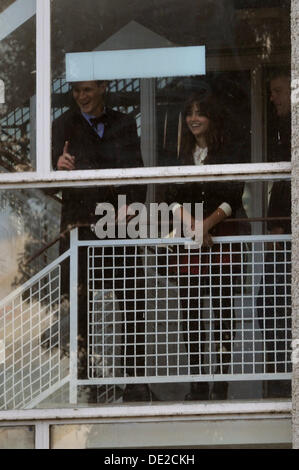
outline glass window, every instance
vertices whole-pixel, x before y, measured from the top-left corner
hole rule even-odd
[[[263,171],[268,163],[290,161],[290,2],[273,0],[258,2],[235,1],[187,0],[109,2],[52,0],[52,110],[52,181],[0,191],[1,278],[0,283],[0,409],[50,406],[159,401],[290,397],[290,267],[290,180],[283,174],[235,175],[243,163],[260,163]],[[17,43],[15,59],[4,53],[2,110],[14,113],[24,97],[31,102],[26,121],[1,120],[3,172],[35,169],[35,83],[34,7],[30,11],[28,1],[7,35],[1,39],[4,52]],[[148,186],[140,183],[136,178],[151,175],[149,167],[160,167]],[[14,73],[16,65],[23,62],[26,73]],[[97,169],[105,170],[104,177],[94,180]],[[163,60],[152,65],[152,77],[145,69],[163,56]],[[194,71],[192,56],[195,51],[199,59]],[[12,152],[25,152],[20,163]],[[111,72],[116,57],[119,70]],[[12,3],[0,15],[9,13]]]
[[[134,401],[198,399],[233,399],[290,396],[290,356],[291,315],[290,278],[290,183],[286,180],[270,182],[205,181],[163,185],[108,186],[81,188],[64,187],[56,194],[47,189],[2,191],[2,214],[1,237],[3,274],[1,280],[2,294],[0,328],[0,401],[2,409],[19,408],[30,405],[48,407],[71,403],[82,405]],[[192,225],[192,216],[202,223],[203,237],[198,237],[202,225]],[[80,227],[77,234],[69,231],[73,225]],[[272,384],[270,391],[262,390]],[[153,198],[149,203],[146,194]]]
[[[120,463],[122,458],[133,458],[130,449],[134,444],[134,449],[145,448],[145,441],[148,449],[179,449],[190,448],[195,449],[270,448],[291,448],[291,421],[272,418],[268,421],[256,419],[246,420],[232,420],[228,421],[224,420],[177,420],[174,425],[167,421],[123,422],[115,423],[60,425],[51,426],[51,448],[56,449],[112,449],[116,452],[105,455],[105,463]],[[143,451],[141,460],[153,464],[158,462],[158,450]],[[169,462],[176,465],[181,457],[174,454],[170,456]],[[128,453],[126,457],[117,453],[117,448],[121,449],[126,448]],[[185,462],[192,463],[193,454],[185,454]]]
[[[0,43],[1,64],[0,69],[0,172],[28,172],[36,169],[36,63],[35,14],[35,1],[30,0],[29,2],[14,2],[9,1],[1,2],[0,21],[1,26]]]
[[[15,426],[11,427],[7,427],[1,426],[0,429],[0,449],[35,449],[35,434],[33,426],[21,426],[19,427]]]
[[[268,71],[275,66],[288,66],[290,46],[289,2],[263,1],[252,6],[250,2],[201,0],[200,2],[171,0],[160,2],[137,1],[123,2],[117,0],[107,3],[90,0],[84,3],[56,0],[53,4],[52,27],[52,67],[53,83],[52,106],[54,154],[53,168],[62,170],[94,168],[111,168],[139,166],[174,166],[194,163],[190,156],[199,146],[208,148],[210,156],[204,163],[237,163],[288,160],[280,155],[268,157],[266,147],[270,120],[267,115],[269,99],[266,95],[266,82],[272,81]],[[140,144],[142,159],[129,156],[124,149],[121,161],[116,151],[111,151],[108,161],[99,152],[108,142],[112,149],[115,135],[129,146]],[[102,122],[95,124],[94,143],[98,150],[90,153],[88,159],[84,158],[83,130],[94,126],[87,118],[102,115]],[[208,117],[211,126],[203,138],[195,117],[190,114],[194,106],[199,117]],[[162,59],[162,65],[168,64],[170,70],[162,76],[161,63],[155,55],[163,53],[166,58]],[[290,95],[285,95],[286,102],[282,117],[290,115]],[[152,76],[144,77],[146,67],[152,63]],[[68,158],[58,159],[65,154],[76,158],[71,163],[66,163]],[[172,54],[176,59],[177,73],[172,70]],[[66,22],[62,12],[67,10],[71,12]],[[126,119],[112,112],[117,111],[130,116]],[[215,144],[216,136],[221,142],[221,148]],[[205,47],[203,57],[197,48]],[[194,56],[189,56],[189,49],[195,49]],[[191,70],[195,62],[198,70]],[[78,39],[77,30],[82,33]]]

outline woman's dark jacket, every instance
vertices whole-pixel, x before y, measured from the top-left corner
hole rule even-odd
[[[232,212],[229,219],[235,218],[237,214],[243,217],[245,213],[242,205],[243,183],[226,181],[202,181],[196,182],[177,184],[170,188],[168,202],[176,202],[181,204],[186,203],[191,203],[192,211],[192,215],[194,215],[195,207],[195,203],[203,203],[203,219],[212,214],[224,201],[231,206]],[[218,235],[236,235],[241,231],[238,223],[223,222],[217,225],[212,229],[211,234],[215,236]],[[208,155],[206,164],[227,164],[236,163],[236,156],[232,153],[220,151],[211,156]],[[186,161],[182,156],[180,158],[181,163]]]

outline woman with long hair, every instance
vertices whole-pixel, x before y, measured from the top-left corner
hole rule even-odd
[[[242,205],[243,184],[227,182],[204,181],[177,185],[176,190],[170,198],[180,204],[177,210],[181,210],[181,220],[183,220],[184,212],[183,203],[190,203],[193,210],[191,214],[192,228],[195,229],[194,208],[196,203],[203,202],[203,244],[196,258],[192,250],[186,258],[190,261],[187,267],[180,264],[179,273],[180,300],[183,313],[184,335],[190,366],[190,374],[199,376],[191,383],[191,389],[186,398],[188,400],[223,399],[227,397],[228,383],[223,381],[214,382],[210,393],[209,383],[201,377],[207,374],[227,374],[230,367],[234,326],[234,317],[232,275],[232,266],[237,264],[232,262],[231,247],[223,245],[220,253],[219,246],[213,244],[213,236],[234,235],[238,233],[237,223],[224,223],[225,219],[235,217],[236,212]],[[224,115],[219,105],[212,96],[193,95],[187,102],[183,113],[181,135],[181,146],[178,164],[187,165],[206,165],[233,163],[238,161],[228,142],[228,133],[224,131]],[[208,302],[211,315],[209,319],[203,319],[204,299]],[[202,381],[195,381],[200,375]],[[180,251],[180,261],[183,255]],[[208,322],[209,328],[205,329]],[[215,360],[210,359],[215,355]]]

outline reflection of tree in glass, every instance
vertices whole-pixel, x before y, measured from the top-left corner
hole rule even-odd
[[[284,47],[289,47],[290,43],[290,0],[282,0],[279,2],[274,1],[270,2],[257,1],[249,2],[245,0],[239,3],[245,5],[236,10],[236,45],[240,47],[256,47],[256,54],[262,61],[267,62]]]
[[[0,68],[0,77],[5,89],[5,103],[0,104],[0,171],[30,171],[32,167],[30,154],[34,148],[30,148],[30,123],[32,126],[32,121],[34,109],[30,107],[30,101],[35,95],[35,57],[36,53],[35,46],[35,18],[31,18],[6,37],[0,43],[0,53],[1,57]],[[11,2],[1,2],[0,14]]]
[[[12,172],[17,171],[32,171],[33,169],[30,160],[29,150],[29,146],[30,142],[28,137],[24,135],[19,138],[12,136],[6,134],[3,128],[1,129],[0,146],[0,166],[6,171]]]
[[[11,214],[10,219],[17,236],[22,239],[22,243],[18,245],[18,250],[14,251],[15,263],[18,268],[14,273],[12,280],[11,288],[20,285],[58,256],[58,249],[57,244],[47,250],[28,264],[28,260],[50,241],[56,238],[59,232],[59,222],[60,218],[59,214],[60,206],[58,200],[54,199],[41,190],[35,190],[6,191],[0,194],[0,207],[1,213],[6,213]],[[10,237],[12,243],[15,236],[11,232]]]
[[[15,281],[16,285],[23,283],[41,269],[51,262],[58,254],[58,245],[51,248],[35,258],[30,262],[27,261],[40,251],[43,246],[47,245],[48,242],[56,238],[59,231],[59,216],[57,212],[59,209],[59,203],[49,197],[42,191],[38,190],[34,191],[30,191],[23,205],[22,214],[24,229],[26,235],[26,241],[23,252],[19,254],[18,265],[19,271]]]

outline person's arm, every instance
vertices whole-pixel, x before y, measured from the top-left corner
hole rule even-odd
[[[224,205],[223,203],[222,207],[219,207],[207,217],[203,221],[202,228],[203,232],[202,234],[203,242],[203,246],[212,246],[213,242],[212,238],[209,232],[213,229],[212,228],[221,222],[229,216],[229,205]],[[174,217],[179,218],[182,220],[191,220],[191,230],[194,232],[196,228],[196,221],[192,215],[188,213],[185,208],[181,204],[177,204],[173,211]]]
[[[222,207],[220,206],[211,214],[203,220],[203,246],[211,246],[213,245],[213,241],[211,236],[209,232],[218,224],[224,220],[230,215],[229,212],[231,213],[231,210],[229,205],[226,206],[225,207],[223,203]]]
[[[244,186],[243,183],[217,183],[214,187],[209,185],[209,194],[207,195],[207,199],[212,202],[211,207],[212,211],[204,221],[204,241],[206,245],[212,245],[212,238],[208,233],[217,225],[222,222],[227,218],[234,218],[237,212],[242,206],[242,199]],[[228,224],[228,233],[229,231],[230,224]]]

